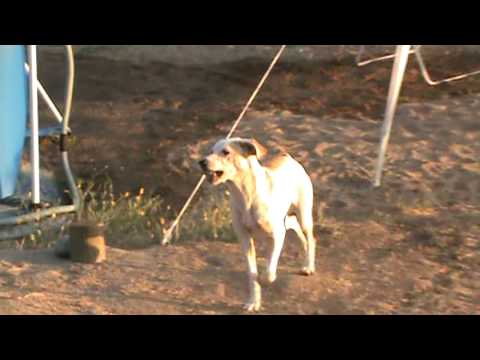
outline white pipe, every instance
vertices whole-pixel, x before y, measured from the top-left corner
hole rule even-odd
[[[396,54],[391,54],[366,60],[362,60],[362,57],[365,51],[365,47],[366,46],[362,45],[357,55],[357,60],[356,58],[357,66],[362,67],[372,63],[378,62],[390,59],[395,58]],[[408,54],[413,54],[417,51],[415,49],[411,49]]]
[[[431,86],[435,86],[440,84],[449,82],[456,81],[480,74],[480,70],[478,70],[453,76],[438,80],[433,80],[431,77],[421,53],[421,49],[422,45],[414,45],[412,49],[409,52],[409,54],[415,54],[418,63],[423,77],[427,84]],[[366,46],[362,45],[357,55],[356,62],[359,67],[365,66],[372,63],[386,60],[390,59],[395,58],[396,54],[392,54],[380,57],[370,59],[366,60],[362,60],[362,57],[365,51],[365,47]]]
[[[440,84],[460,80],[472,76],[480,74],[480,70],[475,71],[462,74],[445,78],[440,80],[432,80],[424,61],[423,57],[421,53],[421,45],[417,45],[415,48],[415,54],[419,65],[421,70],[422,75],[427,83],[432,86],[435,86]]]
[[[28,45],[28,62],[30,67],[29,86],[29,107],[30,111],[31,137],[30,141],[31,147],[32,179],[32,199],[33,205],[40,205],[40,167],[39,144],[39,129],[38,106],[38,88],[37,65],[37,50],[36,45]]]
[[[63,123],[63,117],[54,103],[48,94],[43,86],[40,81],[37,81],[37,84],[38,90],[41,96],[59,123]],[[30,72],[30,68],[28,64],[25,64],[25,68],[28,75]]]
[[[398,45],[396,49],[395,58],[389,92],[384,122],[382,132],[379,153],[375,177],[374,186],[378,188],[381,184],[381,181],[385,157],[390,137],[392,126],[397,105],[409,57],[409,53],[412,45]]]

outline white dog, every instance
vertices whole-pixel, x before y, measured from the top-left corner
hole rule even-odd
[[[215,144],[210,154],[198,163],[210,182],[215,186],[225,183],[231,194],[231,206],[234,229],[241,243],[248,264],[249,286],[249,298],[244,308],[248,311],[259,311],[261,306],[261,289],[258,277],[254,239],[258,241],[268,241],[270,247],[267,272],[267,282],[272,283],[276,280],[278,263],[284,243],[286,230],[294,230],[300,239],[305,253],[305,261],[301,273],[305,275],[312,275],[315,271],[315,239],[313,235],[313,186],[310,178],[303,167],[287,153],[271,154],[255,140],[236,138],[228,140],[222,140]]]

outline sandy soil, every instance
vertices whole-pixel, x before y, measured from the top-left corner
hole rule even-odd
[[[388,157],[384,186],[375,190],[370,187],[391,64],[385,63],[359,69],[353,66],[353,57],[345,55],[332,57],[288,58],[281,62],[237,134],[255,137],[267,144],[275,142],[284,146],[305,165],[314,180],[317,200],[318,273],[313,279],[296,276],[300,261],[296,243],[292,240],[282,256],[278,283],[265,289],[265,314],[453,314],[480,313],[480,194],[480,122],[480,77],[433,88],[424,84],[413,61],[409,69]],[[178,208],[188,195],[199,175],[193,164],[202,148],[225,133],[266,67],[265,58],[258,56],[220,63],[175,64],[171,61],[135,62],[95,56],[80,52],[73,127],[77,138],[72,154],[73,167],[81,177],[90,177],[105,173],[113,178],[117,191],[137,190],[141,185],[154,191]],[[46,250],[29,252],[0,251],[0,313],[66,314],[236,314],[245,294],[244,265],[237,245],[200,239],[169,247],[130,252],[110,249],[108,262],[98,266],[83,266],[57,260]],[[429,58],[434,76],[472,69],[480,63],[477,52],[453,52],[447,57],[440,53]],[[61,98],[61,55],[45,52],[41,75],[54,97]],[[309,46],[303,52],[325,52],[326,48]],[[272,55],[274,49],[260,49]]]

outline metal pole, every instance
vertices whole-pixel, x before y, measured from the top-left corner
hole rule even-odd
[[[38,88],[37,65],[37,49],[36,45],[28,45],[28,61],[30,69],[29,84],[29,107],[30,113],[31,135],[30,143],[31,149],[32,177],[32,204],[35,206],[40,204],[40,168],[39,145],[39,130],[38,107]]]
[[[423,57],[421,53],[421,45],[415,45],[415,53],[417,61],[421,70],[422,75],[427,83],[432,86],[435,86],[440,84],[460,80],[472,76],[480,74],[480,70],[475,71],[461,74],[459,75],[453,76],[439,80],[432,80],[424,61]]]
[[[39,80],[37,84],[37,85],[39,93],[45,102],[47,106],[48,106],[58,122],[61,124],[63,121],[63,117],[56,106],[52,99],[51,99],[43,86]],[[27,74],[30,74],[30,68],[28,64],[25,64],[25,68],[27,72]]]
[[[381,184],[382,175],[384,164],[394,118],[395,113],[408,61],[411,45],[397,45],[394,63],[390,85],[384,122],[383,125],[380,145],[375,177],[374,186],[378,188]]]
[[[362,45],[360,48],[358,53],[356,59],[357,66],[362,67],[372,63],[378,62],[395,58],[395,54],[391,54],[379,57],[363,60],[362,58],[365,52],[365,45]],[[409,54],[414,54],[416,50],[414,49],[413,49],[409,51]]]

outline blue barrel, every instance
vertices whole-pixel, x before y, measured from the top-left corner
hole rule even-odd
[[[0,45],[0,199],[11,196],[15,193],[15,189],[20,170],[22,153],[25,141],[27,117],[28,111],[28,80],[25,68],[26,54],[25,45]]]

